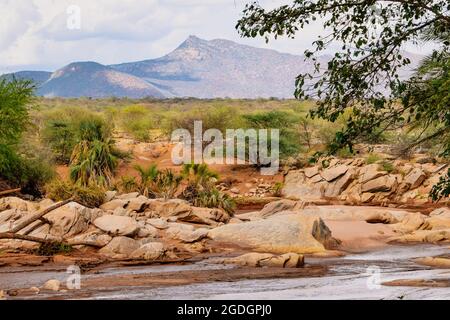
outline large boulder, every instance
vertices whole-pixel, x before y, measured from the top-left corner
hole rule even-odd
[[[154,260],[159,259],[163,257],[165,252],[164,246],[162,243],[158,242],[150,242],[141,246],[137,249],[131,253],[130,257],[134,259],[150,260]]]
[[[160,199],[154,199],[148,201],[146,211],[146,215],[151,218],[168,217],[175,217],[182,218],[190,215],[192,211],[191,206],[185,201],[177,199],[164,200]]]
[[[196,229],[191,225],[179,223],[169,223],[169,227],[166,231],[166,234],[170,237],[176,240],[179,240],[186,243],[191,243],[199,241],[203,239],[208,235],[209,229],[203,228]]]
[[[158,229],[149,224],[145,224],[145,225],[140,227],[138,232],[137,235],[138,238],[155,238],[159,237],[159,233]]]
[[[161,230],[169,228],[169,225],[167,221],[161,218],[150,218],[152,219],[147,219],[146,222],[147,224],[152,226],[158,229],[162,229]]]
[[[208,233],[208,237],[216,241],[235,246],[252,249],[259,252],[286,253],[309,253],[324,252],[325,248],[323,244],[316,239],[313,231],[317,232],[317,228],[324,227],[324,224],[319,223],[319,219],[300,214],[283,214],[285,215],[274,216],[267,219],[238,224],[230,224],[213,229]],[[321,236],[327,232],[320,232]]]
[[[39,205],[37,203],[29,202],[31,201],[26,201],[16,197],[6,197],[4,198],[0,198],[0,212],[5,210],[12,209],[16,209],[22,211],[28,211],[30,212],[35,211],[39,209]]]
[[[242,266],[255,267],[265,267],[288,268],[296,268],[304,266],[304,260],[303,256],[296,253],[288,253],[280,255],[276,255],[268,253],[256,253],[252,253],[248,253],[234,258],[219,259],[212,262],[227,264],[234,264]]]
[[[29,215],[27,211],[23,211],[19,209],[6,209],[8,210],[1,211],[0,214],[0,232],[5,232],[12,229],[17,223],[19,221],[23,218]]]
[[[435,210],[431,212],[429,216],[432,217],[438,217],[443,218],[450,219],[450,208],[446,207],[442,207],[442,208],[435,209]]]
[[[426,217],[420,213],[411,213],[407,215],[398,223],[393,225],[393,228],[395,232],[406,233],[408,233],[421,229],[425,222]]]
[[[367,182],[384,176],[387,175],[387,172],[379,170],[379,164],[373,163],[375,164],[370,164],[365,166],[361,168],[360,173],[360,182],[363,184]]]
[[[440,243],[446,243],[450,242],[450,229],[444,229],[442,230],[418,230],[411,233],[393,237],[389,238],[389,242],[396,243],[431,243],[435,244]]]
[[[94,225],[101,230],[109,234],[116,236],[131,236],[135,235],[138,231],[139,227],[135,219],[125,216],[107,215],[98,218],[94,221]]]
[[[61,283],[60,281],[55,279],[51,279],[44,283],[43,287],[41,288],[44,290],[55,291],[59,291],[60,289]]]
[[[178,217],[179,222],[180,221],[208,225],[215,226],[219,223],[226,223],[230,220],[230,216],[227,212],[222,209],[218,208],[209,208],[191,207],[191,210],[189,214]]]
[[[374,224],[380,223],[383,224],[395,224],[399,222],[398,220],[392,213],[388,212],[376,212],[369,216],[366,220],[367,223]]]
[[[325,196],[328,197],[338,197],[352,182],[355,178],[356,174],[356,170],[353,168],[349,168],[343,176],[334,181],[326,187],[325,192]]]
[[[126,207],[127,210],[132,211],[141,212],[145,211],[148,206],[148,204],[150,200],[147,198],[143,196],[139,196],[139,197],[128,199],[130,200],[127,206]]]
[[[302,170],[292,170],[285,176],[285,180],[284,185],[282,191],[283,196],[288,198],[292,198],[304,200],[317,200],[321,199],[324,192],[324,188],[327,182],[321,182],[322,178],[320,175],[315,175],[309,182]],[[313,179],[317,177],[318,177],[317,184]]]
[[[394,190],[397,186],[398,185],[396,176],[388,175],[387,176],[383,176],[369,181],[363,184],[362,187],[362,192],[386,192]]]
[[[349,167],[345,165],[339,165],[337,166],[336,166],[328,168],[321,172],[321,176],[327,181],[329,182],[333,181],[338,178],[342,176],[348,171]]]
[[[99,231],[100,230],[93,230],[88,232],[80,234],[67,240],[71,243],[76,243],[87,242],[91,243],[96,244],[97,247],[103,247],[107,245],[112,239],[112,237]]]
[[[101,209],[107,211],[113,211],[119,208],[126,208],[128,205],[130,201],[131,200],[119,199],[115,199],[101,205],[100,208]]]
[[[306,168],[304,170],[304,173],[307,178],[311,178],[319,174],[319,168],[316,166],[312,167]]]
[[[295,201],[287,199],[282,199],[282,200],[271,202],[264,206],[264,207],[259,213],[260,217],[266,218],[280,212],[288,210],[294,210],[303,208],[304,202],[300,201]]]
[[[44,217],[49,221],[51,226],[49,231],[51,235],[59,237],[69,237],[77,235],[86,231],[89,227],[91,219],[91,210],[75,202],[71,202],[51,212]]]
[[[427,176],[424,171],[420,168],[415,168],[406,176],[403,183],[405,184],[406,188],[405,187],[405,191],[409,189],[414,189],[418,187],[424,182],[427,177]]]
[[[114,237],[106,246],[99,250],[99,253],[110,257],[117,258],[123,258],[127,257],[140,247],[139,242],[133,239],[122,236]]]
[[[450,269],[450,258],[440,257],[427,257],[423,258],[418,258],[413,261],[419,264],[437,268]]]

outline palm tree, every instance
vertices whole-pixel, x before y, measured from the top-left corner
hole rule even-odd
[[[127,156],[115,148],[115,143],[111,136],[111,130],[107,126],[105,122],[101,119],[94,118],[80,122],[79,131],[79,141],[75,146],[72,153],[70,161],[70,176],[73,181],[83,186],[87,186],[92,184],[105,187],[109,186],[111,183],[120,158],[124,158]]]
[[[197,198],[200,192],[206,190],[211,189],[218,178],[218,174],[210,170],[206,164],[184,164],[181,174],[183,178],[187,180],[187,187],[183,190],[182,197],[191,202]]]
[[[156,183],[156,188],[155,192],[156,192],[158,197],[161,197],[165,199],[169,199],[174,197],[177,190],[183,178],[182,176],[174,174],[171,170],[167,169],[164,171],[159,172]]]
[[[151,196],[155,196],[154,195],[155,186],[159,172],[157,165],[153,164],[146,168],[145,168],[139,165],[134,165],[134,169],[138,172],[140,180],[138,184],[140,193],[145,196],[147,197]]]

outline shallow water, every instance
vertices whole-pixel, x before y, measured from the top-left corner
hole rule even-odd
[[[404,287],[394,287],[378,285],[382,282],[401,279],[450,279],[450,269],[434,269],[416,264],[410,260],[419,257],[440,255],[450,252],[447,247],[421,245],[419,246],[390,246],[378,251],[362,254],[350,255],[342,258],[324,259],[306,259],[307,264],[325,264],[329,266],[330,274],[322,277],[311,277],[292,279],[279,279],[247,280],[232,282],[216,282],[153,288],[138,287],[120,288],[116,291],[92,291],[89,299],[274,299],[450,299],[450,288]],[[58,279],[64,281],[68,275],[62,270],[54,270],[33,272],[31,268],[22,272],[5,273],[0,270],[0,283],[2,288],[21,288],[35,286],[40,286],[49,279]],[[169,265],[110,268],[101,270],[101,272],[81,276],[92,278],[106,275],[139,274],[193,270],[227,269],[233,267],[218,265],[213,265],[203,262],[189,265]],[[69,292],[62,296],[68,298],[77,298]],[[42,294],[36,298],[46,298]]]

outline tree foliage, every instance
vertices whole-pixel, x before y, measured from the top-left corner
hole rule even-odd
[[[74,147],[70,161],[70,176],[73,182],[77,183],[83,186],[95,185],[107,187],[111,184],[114,176],[114,172],[118,165],[119,159],[126,156],[115,147],[115,143],[111,136],[111,129],[107,126],[105,122],[99,119],[81,121],[79,129],[79,141]]]
[[[29,122],[28,108],[28,104],[32,101],[33,97],[34,86],[32,82],[24,80],[18,80],[8,81],[5,79],[0,80],[0,143],[2,144],[11,145],[17,143]]]
[[[411,147],[437,137],[442,144],[442,157],[450,154],[449,54],[450,40],[450,2],[446,0],[307,0],[295,0],[291,3],[268,11],[255,2],[248,4],[236,26],[243,37],[265,37],[268,42],[271,37],[286,36],[292,38],[304,27],[316,21],[323,23],[324,33],[313,42],[311,49],[305,51],[305,58],[313,61],[313,70],[297,76],[295,94],[298,99],[312,98],[317,99],[317,105],[310,115],[334,121],[347,110],[351,111],[345,130],[337,133],[331,151],[335,152],[344,146],[351,148],[360,136],[406,126],[422,128],[424,133],[412,143]],[[400,76],[402,69],[410,64],[410,58],[403,50],[405,43],[425,44],[432,41],[434,51],[421,65],[412,78],[405,80]],[[330,60],[323,61],[319,54],[331,46],[339,47]],[[450,181],[444,179],[434,192],[438,196],[446,195],[438,192],[449,187]]]

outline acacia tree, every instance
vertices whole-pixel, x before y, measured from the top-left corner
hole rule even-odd
[[[236,27],[243,37],[265,37],[267,42],[272,37],[286,36],[292,39],[303,28],[314,21],[321,21],[325,32],[313,42],[310,49],[305,51],[305,58],[313,61],[314,68],[312,72],[301,74],[297,77],[295,95],[298,99],[317,98],[317,107],[310,112],[312,116],[334,121],[349,108],[351,115],[344,131],[338,132],[330,148],[331,153],[345,146],[351,149],[354,142],[363,136],[403,126],[414,126],[423,128],[423,133],[411,147],[439,137],[443,147],[442,156],[450,156],[450,85],[449,81],[450,13],[450,2],[446,0],[295,0],[291,3],[268,11],[256,2],[247,5]],[[412,62],[402,50],[405,43],[425,44],[423,42],[434,42],[434,51],[423,63],[412,78],[405,81],[399,75],[399,70]],[[435,200],[450,194],[450,171],[433,190],[432,195]],[[323,63],[317,56],[333,44],[340,47],[329,61]]]
[[[34,86],[30,81],[13,79],[12,81],[7,81],[5,78],[0,81],[0,179],[4,179],[18,183],[22,182],[24,173],[21,167],[21,159],[17,152],[16,148],[19,141],[29,122],[28,108],[28,104],[32,101],[33,97]]]

